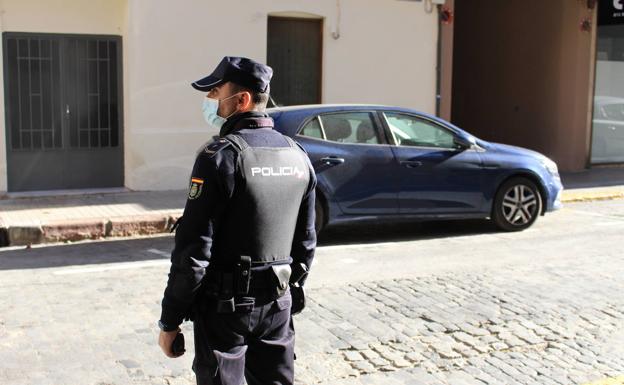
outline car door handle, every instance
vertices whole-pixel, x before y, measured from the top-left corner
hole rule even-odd
[[[401,161],[400,164],[408,168],[414,168],[422,166],[424,164],[420,161]]]
[[[337,165],[342,164],[346,161],[345,160],[344,158],[340,158],[331,156],[329,157],[325,157],[320,159],[321,162],[328,165]]]

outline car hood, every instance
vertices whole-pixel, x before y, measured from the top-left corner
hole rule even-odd
[[[486,146],[488,150],[506,154],[526,156],[541,158],[545,158],[546,156],[536,151],[516,146],[508,145],[499,143],[487,142]]]

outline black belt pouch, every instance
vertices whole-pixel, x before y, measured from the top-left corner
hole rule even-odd
[[[276,297],[280,297],[285,294],[288,288],[291,273],[291,269],[290,265],[286,264],[282,264],[280,265],[276,265],[270,266],[273,272],[274,288]]]

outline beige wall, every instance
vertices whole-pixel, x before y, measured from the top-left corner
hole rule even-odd
[[[103,34],[124,35],[125,26],[126,0],[47,0],[43,1],[27,0],[0,0],[0,32],[25,32],[58,33]],[[0,71],[0,83],[2,87],[0,94],[0,123],[2,128],[0,132],[0,192],[7,190],[6,145],[4,98],[4,86],[3,71]],[[0,62],[2,62],[2,53],[0,49]]]
[[[582,32],[579,27],[581,20],[591,14],[584,2],[561,0],[506,0],[502,6],[500,0],[474,0],[455,3],[456,17],[455,28],[452,115],[453,122],[486,140],[497,141],[535,149],[554,159],[563,171],[576,171],[585,168],[588,157],[592,91],[593,87],[594,33]]]
[[[380,0],[341,0],[340,38],[336,40],[331,35],[337,28],[336,0],[261,0],[256,1],[238,0],[223,1],[187,0],[174,2],[169,0],[131,0],[129,4],[129,31],[125,38],[126,72],[126,103],[125,126],[126,156],[126,185],[133,189],[173,189],[186,187],[196,150],[216,133],[208,129],[201,115],[202,95],[190,87],[189,83],[209,73],[224,55],[248,56],[260,61],[266,61],[267,15],[307,13],[324,18],[322,101],[326,103],[380,103],[407,106],[430,112],[435,111],[435,80],[437,15],[425,13],[423,3]]]
[[[208,129],[201,115],[202,95],[190,87],[190,82],[208,74],[224,55],[248,56],[262,62],[266,61],[267,15],[309,16],[324,18],[322,103],[375,103],[407,106],[431,113],[435,112],[435,84],[437,13],[426,13],[423,2],[375,0],[340,0],[340,24],[336,0],[231,0],[225,1],[203,0],[0,0],[2,31],[108,34],[123,35],[125,185],[134,190],[185,189],[196,150],[217,133]],[[6,191],[6,173],[5,134],[3,129],[0,136],[0,191]],[[0,99],[0,118],[4,126],[4,101]],[[332,38],[332,32],[341,32],[338,39]]]

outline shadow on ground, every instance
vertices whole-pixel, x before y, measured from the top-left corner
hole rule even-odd
[[[149,250],[157,250],[163,253],[167,253],[171,250],[173,243],[173,237],[169,236],[118,240],[90,241],[73,244],[56,245],[6,250],[0,249],[0,270],[5,270],[35,268],[44,268],[124,262],[131,262],[161,259],[168,259],[165,255],[157,254]]]
[[[318,246],[327,246],[353,244],[359,244],[410,241],[452,237],[497,232],[496,228],[491,221],[484,220],[464,220],[460,221],[411,222],[383,224],[366,224],[335,227],[323,230],[319,236],[318,241]]]
[[[561,175],[562,182],[565,189],[604,187],[624,185],[624,167],[597,167],[579,172],[562,172]]]
[[[6,250],[0,250],[0,270],[30,269],[126,262],[133,262],[160,259],[166,259],[173,246],[173,236],[156,237],[136,239],[93,241],[74,244],[58,245]],[[479,220],[468,220],[466,221],[420,222],[411,222],[387,224],[341,226],[327,229],[320,234],[318,246],[409,241],[451,237],[496,232],[495,228],[489,221]]]

